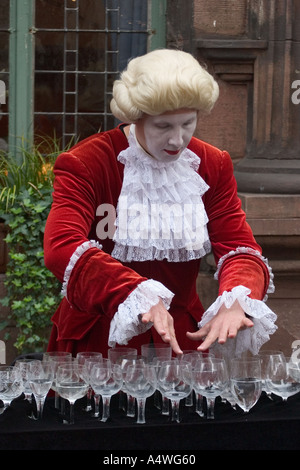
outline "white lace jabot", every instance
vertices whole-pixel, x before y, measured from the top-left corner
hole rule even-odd
[[[118,155],[118,160],[125,164],[123,183],[117,206],[116,230],[114,236],[115,246],[112,253],[113,257],[123,262],[167,259],[174,262],[181,262],[201,258],[212,249],[210,243],[206,225],[208,220],[202,199],[202,195],[210,188],[197,172],[201,159],[189,149],[185,149],[176,161],[168,162],[161,162],[147,154],[138,143],[135,137],[135,126],[131,125],[129,139],[129,147]]]

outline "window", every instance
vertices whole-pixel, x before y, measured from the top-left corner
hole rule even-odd
[[[113,127],[114,121],[109,108],[112,84],[121,70],[125,67],[129,57],[144,54],[147,50],[148,29],[147,18],[147,3],[143,0],[130,0],[125,2],[121,0],[53,0],[36,0],[35,27],[35,85],[34,98],[35,104],[34,121],[35,133],[49,135],[54,128],[57,137],[62,137],[64,147],[70,139],[86,137],[98,131]]]
[[[45,136],[54,137],[60,140],[62,148],[75,139],[82,139],[96,132],[112,128],[116,123],[109,109],[112,84],[131,57],[143,54],[151,47],[151,39],[154,35],[152,29],[160,39],[163,28],[153,24],[152,16],[164,26],[164,10],[165,0],[75,0],[29,0],[23,3],[16,0],[1,0],[0,11],[0,78],[10,93],[10,107],[8,112],[8,103],[0,103],[0,136],[6,146],[10,136],[10,146],[14,139],[34,135],[36,140]],[[17,41],[20,28],[24,28],[23,36]],[[29,41],[24,47],[24,33]],[[159,6],[159,15],[152,14]],[[164,44],[156,42],[155,48]],[[31,47],[32,53],[26,54]]]

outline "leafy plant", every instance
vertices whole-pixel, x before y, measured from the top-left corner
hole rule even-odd
[[[2,305],[9,307],[9,314],[7,319],[0,324],[2,331],[9,323],[9,319],[14,322],[18,330],[17,338],[14,345],[20,352],[25,353],[44,350],[48,337],[51,323],[50,319],[61,299],[59,283],[50,271],[44,266],[43,237],[45,225],[52,201],[53,179],[52,169],[55,160],[59,152],[58,146],[44,158],[39,148],[34,148],[31,152],[22,149],[23,162],[18,165],[11,156],[0,155],[0,184],[2,188],[0,195],[0,213],[9,230],[5,240],[8,246],[9,256],[5,280],[6,296],[0,300]]]

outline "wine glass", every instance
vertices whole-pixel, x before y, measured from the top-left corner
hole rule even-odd
[[[102,353],[98,352],[86,351],[82,351],[84,352],[78,352],[76,356],[76,359],[79,365],[85,365],[87,360],[89,359],[93,359],[102,360],[103,356]],[[87,412],[92,410],[92,404],[91,406],[92,398],[92,394],[93,392],[91,387],[90,386],[87,395],[87,402],[85,410]]]
[[[167,397],[171,402],[171,408],[172,412],[171,417],[172,421],[180,422],[179,409],[180,401],[191,393],[192,388],[191,381],[191,366],[188,362],[180,361],[176,358],[169,361],[164,361],[160,363],[158,374],[158,380],[157,387],[163,395]]]
[[[55,408],[59,410],[59,395],[56,388],[56,374],[57,370],[60,365],[65,365],[70,364],[73,362],[73,358],[71,353],[70,352],[58,351],[51,352],[45,352],[43,355],[43,361],[52,363],[54,368],[54,378],[51,389],[55,392]]]
[[[230,389],[236,403],[245,413],[248,413],[252,407],[256,404],[260,397],[262,391],[261,362],[260,358],[256,356],[257,357],[241,358],[233,358],[230,364]]]
[[[52,385],[54,378],[54,368],[52,362],[34,361],[34,363],[30,365],[28,372],[28,379],[32,394],[33,394],[35,399],[37,410],[36,420],[42,419],[44,405],[47,395]]]
[[[39,360],[27,358],[23,358],[21,359],[17,359],[15,363],[15,367],[20,370],[23,382],[23,392],[26,400],[27,400],[31,403],[32,394],[32,390],[30,386],[29,381],[30,369],[31,369],[35,367],[39,367],[41,361]]]
[[[294,362],[291,358],[283,356],[270,356],[266,372],[266,384],[268,391],[282,398],[285,403],[289,397],[297,394],[300,390],[300,372],[298,363]]]
[[[171,360],[172,354],[172,349],[170,345],[171,344],[163,343],[152,342],[141,345],[141,355],[146,358],[148,363],[156,365],[160,362],[168,360]],[[162,397],[162,403],[160,403],[160,393],[157,389],[154,394],[154,406],[162,411],[162,414],[168,414],[168,410],[169,402],[165,397]]]
[[[152,395],[153,395],[156,390],[157,384],[157,376],[156,371],[154,365],[145,363],[137,363],[128,365],[125,378],[125,383],[126,389],[130,394],[132,396],[136,398],[137,404],[137,424],[143,424],[146,422],[145,415],[145,411],[146,399]]]
[[[136,348],[122,347],[116,347],[108,349],[108,358],[111,362],[112,363],[116,363],[121,356],[137,356],[138,352]]]
[[[127,397],[127,404],[126,417],[135,417],[135,406],[136,400],[135,396],[131,395],[126,386],[125,379],[127,370],[130,365],[143,365],[147,363],[146,359],[142,356],[135,356],[130,355],[126,356],[121,356],[117,362],[120,366],[122,371],[123,377],[123,383],[122,388],[120,392],[124,392]]]
[[[149,364],[150,364],[157,361],[156,360],[162,361],[166,360],[170,360],[172,356],[172,349],[170,345],[166,343],[148,343],[146,344],[141,345],[141,355],[146,359]]]
[[[190,363],[192,368],[194,367],[196,362],[203,358],[207,357],[211,357],[215,356],[211,353],[205,353],[200,351],[194,350],[183,350],[182,356],[179,356],[179,360],[183,360]],[[192,389],[190,394],[185,400],[185,406],[193,406],[193,392],[195,392],[195,412],[201,416],[204,416],[203,403],[203,396]]]
[[[110,404],[111,398],[114,394],[118,393],[121,389],[123,384],[123,376],[121,368],[119,364],[112,364],[110,360],[106,360],[104,359],[102,364],[94,364],[91,371],[90,378],[90,382],[91,386],[95,393],[101,395],[103,404],[102,417],[98,419],[103,422],[106,422],[110,416]]]
[[[23,382],[21,373],[15,366],[10,366],[2,365],[0,368],[0,400],[3,402],[4,406],[1,410],[1,414],[11,405],[12,401],[20,396],[23,392]]]
[[[79,352],[76,354],[76,358],[79,365],[84,365],[87,359],[95,358],[96,359],[102,359],[103,357],[102,353],[98,352],[86,351],[82,351],[84,352]]]
[[[93,365],[95,364],[99,364],[103,363],[103,357],[91,356],[93,357],[87,358],[85,359],[85,363],[84,363],[89,384],[89,388],[87,396],[88,399],[89,395],[93,396],[94,408],[93,416],[95,417],[99,417],[99,412],[101,396],[93,391],[92,387],[90,383],[90,377]],[[86,411],[89,411],[87,406]]]
[[[136,348],[126,347],[114,347],[109,349],[108,350],[108,358],[111,362],[112,363],[118,363],[122,357],[127,356],[125,357],[131,356],[135,357],[139,354]],[[126,405],[125,395],[124,392],[120,391],[119,396],[119,409],[125,411]]]
[[[52,358],[59,358],[63,359],[64,358],[71,358],[72,356],[71,352],[61,351],[52,351],[48,352],[48,351],[43,353],[43,360],[47,361],[51,359]]]
[[[300,382],[300,362],[296,360],[292,355],[289,359],[289,357],[286,358],[287,364],[287,366],[289,374],[294,381],[295,383]]]
[[[276,357],[280,358],[280,357],[284,358],[284,356],[283,352],[275,350],[262,350],[259,352],[259,356],[261,360],[261,366],[262,386],[262,391],[266,393],[267,397],[271,399],[272,400],[271,392],[268,389],[266,379],[267,368],[271,357]]]
[[[207,404],[207,419],[214,419],[215,415],[214,413],[216,397],[220,396],[226,388],[228,384],[228,373],[225,360],[221,358],[211,357],[207,356],[196,361],[192,370],[192,385],[196,393],[206,398]]]
[[[85,374],[83,370],[84,366],[74,363],[67,365],[59,365],[56,372],[56,389],[59,396],[67,400],[70,404],[70,408],[69,421],[65,421],[63,423],[74,424],[74,408],[75,402],[79,399],[83,398],[87,393],[89,388],[89,384],[85,377]]]

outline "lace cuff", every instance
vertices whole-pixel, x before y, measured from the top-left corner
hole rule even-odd
[[[157,304],[161,298],[166,309],[169,309],[174,294],[162,284],[160,282],[153,280],[147,280],[139,284],[136,288],[119,307],[111,322],[109,336],[108,344],[110,347],[114,347],[116,343],[121,345],[127,344],[131,338],[145,332],[152,327],[152,323],[144,324],[140,321],[140,315],[149,311],[151,307]]]
[[[91,248],[95,248],[102,249],[102,245],[101,245],[97,242],[93,240],[90,240],[83,243],[77,247],[75,251],[72,255],[68,264],[65,271],[64,276],[61,294],[67,298],[67,288],[70,277],[73,269],[74,269],[75,265],[79,259],[87,250]]]
[[[250,316],[254,324],[253,328],[248,328],[244,330],[240,330],[235,338],[231,338],[227,339],[226,343],[222,345],[216,342],[212,345],[211,350],[217,351],[228,357],[239,356],[245,351],[249,351],[254,355],[258,354],[261,346],[269,340],[271,335],[276,331],[277,327],[274,323],[278,316],[262,301],[248,297],[251,291],[247,288],[241,285],[233,288],[231,292],[224,291],[209,308],[204,314],[201,321],[198,326],[202,327],[216,315],[223,303],[229,309],[233,304],[237,300],[246,314]]]
[[[217,269],[214,275],[214,279],[218,280],[220,270],[225,260],[235,255],[246,254],[247,254],[258,257],[266,266],[268,270],[270,279],[269,284],[267,291],[267,294],[272,293],[275,291],[275,287],[273,282],[274,276],[272,270],[272,269],[269,264],[267,259],[262,256],[258,250],[255,250],[249,247],[239,247],[235,250],[233,250],[228,253],[221,258],[220,259],[218,263]],[[266,301],[268,297],[266,295],[264,299],[262,300]]]

